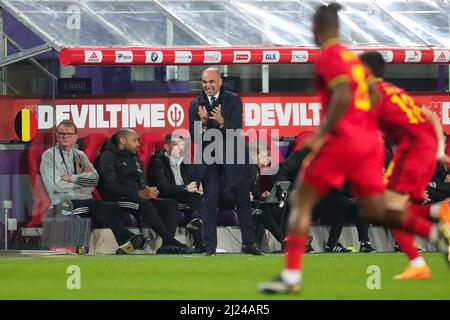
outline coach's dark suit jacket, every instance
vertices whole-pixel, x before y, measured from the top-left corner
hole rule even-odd
[[[224,119],[223,127],[221,128],[224,144],[226,143],[225,129],[242,129],[243,119],[242,121],[243,111],[243,106],[241,98],[237,95],[229,91],[221,90],[215,106],[211,106],[208,98],[204,92],[192,101],[189,108],[189,128],[192,141],[194,141],[194,134],[200,134],[194,132],[194,121],[200,121],[198,110],[199,106],[205,106],[209,113],[213,108],[221,104],[221,113]],[[218,155],[225,163],[223,166],[228,184],[232,186],[240,182],[244,177],[248,177],[248,165],[236,164],[238,142],[245,146],[244,139],[240,137],[234,139],[234,164],[226,164],[226,154],[225,145],[223,151]],[[195,166],[195,172],[197,181],[202,181],[207,165],[199,158],[195,160],[202,163]],[[213,119],[208,120],[207,129],[215,128],[219,130],[219,124]],[[203,142],[203,151],[207,145],[212,142]],[[248,160],[248,152],[245,148],[245,156],[247,162]],[[243,154],[241,149],[240,154]]]

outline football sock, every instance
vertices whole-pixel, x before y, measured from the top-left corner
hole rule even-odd
[[[420,256],[410,261],[410,266],[413,267],[417,267],[415,268],[421,267],[425,265],[426,265],[426,263],[424,259]]]
[[[295,270],[299,271],[301,268],[302,261],[309,238],[308,236],[300,236],[291,234],[286,237],[285,244],[285,269],[291,270]]]
[[[410,261],[412,261],[417,258],[420,257],[419,249],[415,246],[414,237],[412,234],[402,231],[398,229],[391,229],[391,231],[398,245],[399,245]]]
[[[284,269],[281,275],[283,281],[288,284],[291,285],[299,283],[301,281],[302,275],[301,271],[295,270]]]
[[[432,235],[433,223],[432,223],[421,217],[410,213],[404,217],[403,216],[402,226],[402,230],[410,233],[418,235],[431,240],[430,236]]]

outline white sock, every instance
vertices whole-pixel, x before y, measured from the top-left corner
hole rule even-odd
[[[421,267],[425,265],[426,264],[424,259],[420,256],[410,261],[410,266],[415,267]]]
[[[301,271],[289,269],[284,269],[282,272],[281,277],[283,280],[285,282],[290,285],[296,284],[300,282],[302,277],[302,275]]]
[[[440,205],[442,204],[440,202],[432,205],[431,204],[430,213],[430,217],[437,219],[439,218],[439,213],[438,215]],[[444,201],[446,201],[445,199]]]
[[[438,240],[439,234],[437,225],[433,225],[432,229],[430,233],[429,239],[427,239],[431,242],[436,242]]]

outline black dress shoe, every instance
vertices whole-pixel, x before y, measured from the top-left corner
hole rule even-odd
[[[215,256],[216,254],[216,250],[214,249],[206,249],[205,256]]]
[[[242,253],[251,254],[251,255],[260,256],[264,256],[265,254],[258,248],[257,244],[252,244],[254,245],[244,245],[241,250]]]
[[[196,245],[194,251],[194,253],[205,253],[206,251],[206,247],[203,245]]]

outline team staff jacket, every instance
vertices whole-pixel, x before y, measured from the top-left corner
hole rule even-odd
[[[148,184],[145,177],[142,160],[135,154],[125,150],[119,150],[115,143],[115,135],[107,141],[105,149],[100,158],[100,192],[105,201],[116,201],[124,199],[128,197],[138,197],[138,191],[146,188]]]
[[[57,205],[64,200],[82,200],[91,199],[93,188],[97,185],[99,176],[97,172],[83,152],[74,148],[68,152],[60,149],[58,145],[48,149],[42,154],[40,168],[42,179],[53,205]],[[61,178],[66,175],[71,175],[71,181],[66,181]],[[86,168],[90,168],[89,172],[83,172]]]

